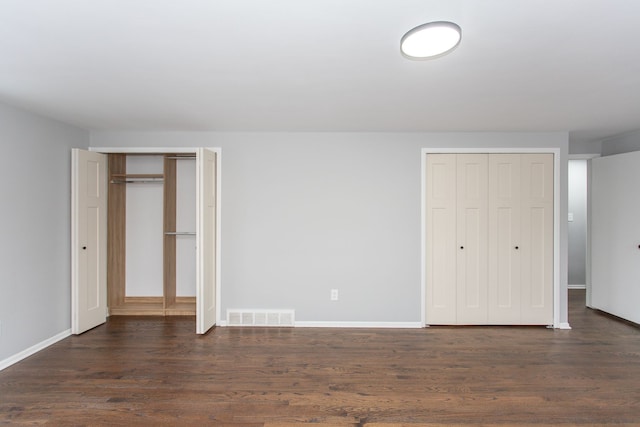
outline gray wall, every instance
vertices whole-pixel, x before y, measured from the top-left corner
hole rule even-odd
[[[640,131],[636,131],[604,140],[602,143],[602,155],[606,156],[630,152],[636,151],[640,151]]]
[[[600,155],[602,151],[603,143],[602,141],[586,141],[582,142],[570,141],[569,146],[569,154],[572,155],[596,154]]]
[[[573,221],[568,221],[568,285],[586,285],[586,265],[587,231],[587,160],[570,160],[568,167],[568,212],[573,215]]]
[[[89,132],[65,124],[0,104],[0,140],[2,148],[0,159],[0,199],[2,203],[0,214],[0,318],[1,325],[0,346],[0,361],[69,329],[70,325],[70,148],[75,147],[88,147]]]
[[[328,133],[92,132],[91,147],[222,147],[222,314],[229,308],[295,308],[297,321],[318,321],[419,322],[421,318],[420,237],[421,183],[421,148],[540,147],[561,149],[561,218],[567,218],[567,133]],[[567,224],[561,221],[561,287],[560,322],[567,322],[566,299],[567,265]],[[340,299],[336,303],[329,300],[331,288],[339,289]]]

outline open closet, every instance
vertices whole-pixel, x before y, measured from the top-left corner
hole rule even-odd
[[[113,153],[108,155],[109,184],[108,189],[108,207],[107,282],[109,315],[195,315],[195,154],[133,154]],[[181,284],[182,292],[178,292],[178,270],[183,270],[181,279],[192,284]],[[185,192],[194,197],[184,197]],[[178,228],[179,210],[181,222]]]
[[[148,149],[120,151],[116,149],[73,150],[72,157],[72,332],[78,334],[106,321],[106,315],[152,315],[157,316],[196,315],[196,333],[205,333],[217,321],[216,300],[218,278],[219,194],[218,151],[198,148],[177,150],[167,149]]]

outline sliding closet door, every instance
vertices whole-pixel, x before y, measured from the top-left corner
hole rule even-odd
[[[105,155],[77,149],[72,151],[72,243],[72,334],[79,334],[105,322],[107,313],[106,267],[107,231],[106,213],[107,191],[106,180],[107,159]]]
[[[521,270],[520,256],[522,252],[521,233],[521,154],[490,154],[489,159],[489,220],[488,227],[489,231],[488,302],[488,324],[520,324],[521,310],[520,306]]]
[[[217,167],[217,157],[215,152],[203,148],[198,149],[196,169],[197,179],[197,221],[196,231],[197,243],[196,306],[196,333],[205,334],[216,323],[216,277],[217,273],[216,256],[217,229],[216,224],[216,199],[217,187],[216,183]]]
[[[522,310],[521,324],[553,324],[553,238],[554,234],[553,227],[554,174],[553,170],[554,164],[553,154],[527,154],[522,156],[521,194],[522,200],[522,243],[520,247],[522,264],[521,306]]]
[[[457,198],[457,271],[456,279],[457,299],[457,324],[482,324],[487,322],[487,189],[488,158],[486,154],[457,154],[457,186],[456,190]]]
[[[426,180],[425,184],[426,192],[426,302],[425,312],[427,324],[456,324],[456,262],[457,252],[456,245],[456,154],[428,154],[427,159]]]

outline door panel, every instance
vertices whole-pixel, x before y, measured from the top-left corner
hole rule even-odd
[[[451,154],[428,154],[427,158],[426,195],[426,260],[425,264],[426,286],[425,316],[427,324],[454,324],[456,320],[456,249],[455,245],[456,231],[456,199],[455,195],[456,163],[456,156]]]
[[[527,154],[522,156],[522,227],[523,232],[521,249],[522,265],[522,297],[521,301],[522,313],[521,324],[553,324],[553,171],[553,154]]]
[[[215,152],[202,148],[198,150],[197,163],[197,223],[196,232],[198,245],[197,245],[196,322],[196,333],[205,334],[216,323],[216,284],[217,266],[216,262],[217,222],[216,211],[217,185],[216,181],[217,169],[217,157]]]
[[[482,296],[484,292],[482,285],[484,281],[479,278],[481,274],[482,264],[480,259],[482,255],[482,251],[480,247],[482,242],[481,235],[481,230],[484,228],[481,223],[481,218],[482,214],[479,209],[465,209],[462,213],[464,225],[464,240],[465,250],[458,252],[461,256],[461,265],[464,273],[459,276],[467,280],[462,281],[463,289],[459,290],[462,298],[462,305],[461,310],[478,309],[483,305]]]
[[[520,306],[521,268],[520,263],[521,207],[521,156],[517,154],[490,154],[489,159],[489,233],[488,258],[489,262],[488,297],[488,316],[490,324],[516,324],[520,322]]]
[[[487,180],[488,156],[484,154],[457,154],[457,186],[456,190],[457,206],[457,324],[481,324],[487,322],[487,196],[488,184]]]
[[[592,270],[591,307],[596,308],[636,323],[640,323],[640,220],[640,199],[637,195],[640,181],[640,151],[592,159],[592,251],[591,256]]]
[[[106,272],[106,200],[106,168],[107,162],[106,155],[76,149],[72,151],[72,334],[79,334],[105,322],[107,310]]]
[[[86,255],[84,264],[85,270],[83,276],[87,280],[85,307],[91,311],[98,309],[103,301],[101,297],[102,290],[100,284],[100,278],[99,276],[101,272],[99,254],[97,249],[100,243],[100,223],[101,209],[94,207],[88,207],[86,210],[87,223],[86,221],[86,245],[87,249],[81,252]]]
[[[451,213],[446,209],[440,209],[434,208],[431,212],[432,235],[431,269],[430,269],[433,282],[441,285],[432,288],[431,301],[434,309],[443,310],[449,309],[454,305],[455,295],[455,281],[450,272],[455,269],[455,253],[452,254],[450,250],[445,249],[452,246],[449,234],[451,218]]]
[[[514,223],[519,222],[516,215],[514,213],[514,209],[505,208],[501,208],[496,211],[497,219],[497,231],[494,238],[497,242],[497,254],[495,260],[492,259],[492,264],[495,263],[497,271],[496,277],[492,279],[492,285],[496,288],[495,305],[500,309],[512,308],[518,311],[517,317],[519,318],[519,299],[515,298],[519,284],[519,269],[514,267],[518,260],[514,251]]]

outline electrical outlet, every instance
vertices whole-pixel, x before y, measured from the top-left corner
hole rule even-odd
[[[332,289],[330,295],[331,302],[332,301],[337,301],[339,298],[339,294],[337,289]]]

